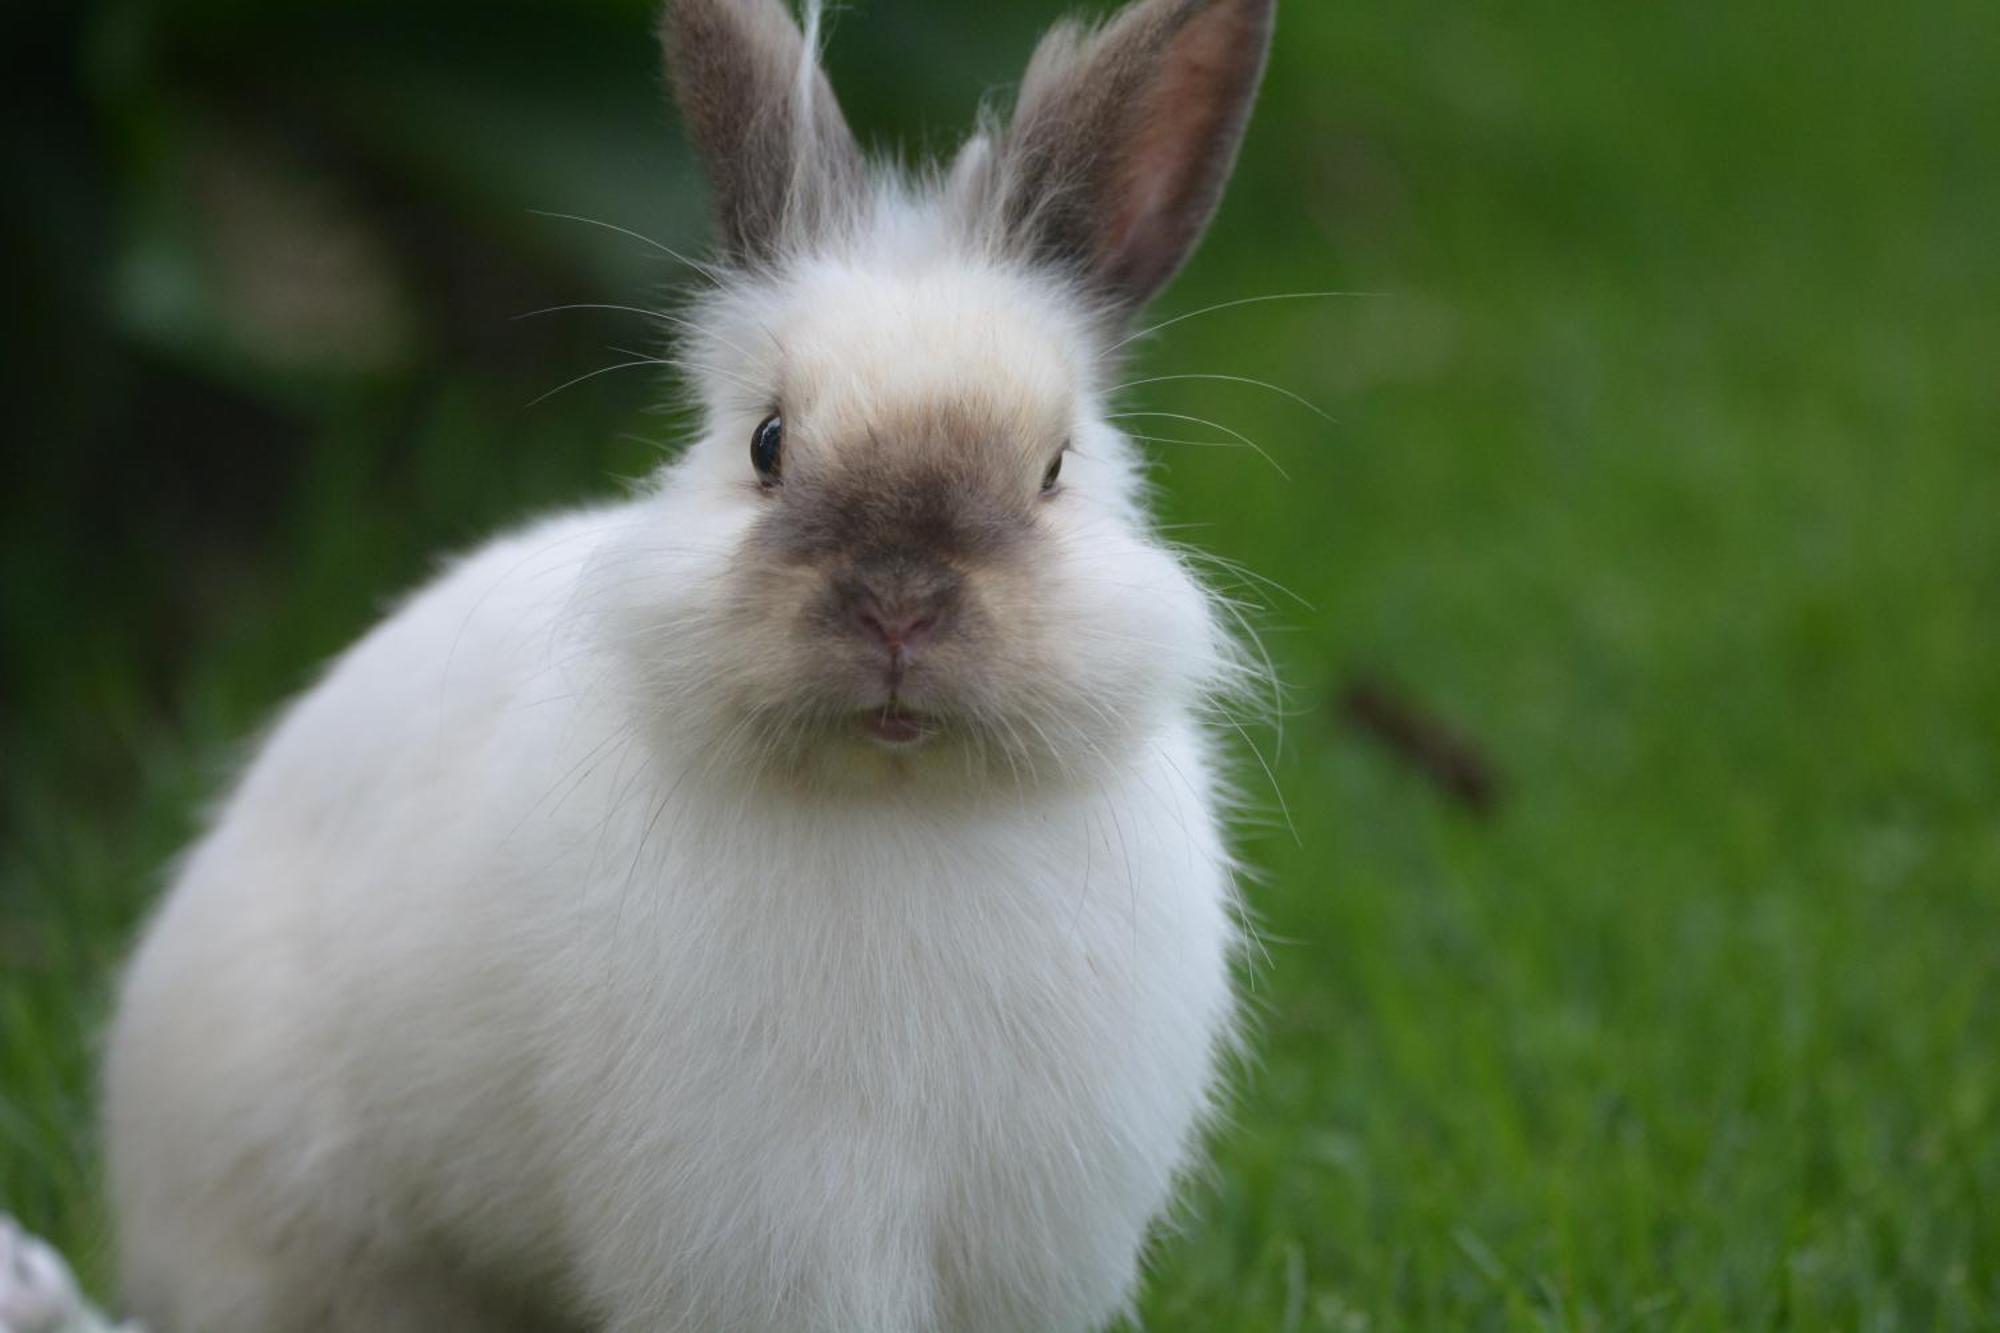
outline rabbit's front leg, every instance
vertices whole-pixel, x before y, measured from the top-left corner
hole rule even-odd
[[[796,1192],[784,1199],[747,1182],[733,1190],[658,1202],[651,1215],[620,1207],[605,1208],[606,1226],[581,1248],[580,1286],[604,1333],[657,1333],[664,1329],[739,1329],[778,1333],[956,1333],[962,1326],[940,1309],[935,1263],[918,1218],[891,1208],[843,1206],[838,1187],[816,1198]],[[849,1201],[865,1197],[857,1184],[846,1188]]]
[[[66,1263],[54,1249],[24,1230],[10,1218],[0,1214],[0,1333],[144,1333],[136,1324],[116,1326],[85,1302]]]

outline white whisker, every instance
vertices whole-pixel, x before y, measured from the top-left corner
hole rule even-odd
[[[1114,352],[1133,342],[1180,323],[1208,314],[1237,307],[1270,302],[1381,295],[1374,292],[1354,290],[1329,290],[1280,293],[1241,298],[1221,302],[1173,317],[1139,330],[1114,343],[1109,350]]]
[[[524,404],[524,409],[536,406],[569,388],[596,378],[622,370],[657,365],[656,359],[647,357],[614,364],[580,375],[562,383]]]
[[[1179,381],[1217,381],[1243,384],[1263,388],[1286,397],[1309,410],[1330,424],[1339,425],[1338,421],[1315,403],[1294,391],[1264,380],[1239,375],[1218,373],[1184,373],[1148,377],[1124,382],[1109,389],[1108,393],[1115,393],[1148,385]]]
[[[1178,420],[1220,430],[1256,453],[1286,480],[1290,480],[1289,474],[1263,449],[1247,436],[1221,423],[1205,418],[1189,414],[1149,410],[1134,410],[1108,414],[1106,420],[1119,420],[1144,417]]]
[[[718,282],[720,270],[714,265],[691,258],[669,246],[632,229],[590,217],[568,213],[536,209],[528,209],[531,215],[598,227],[638,241],[689,267],[713,282]]]

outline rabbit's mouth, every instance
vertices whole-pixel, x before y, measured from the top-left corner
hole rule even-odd
[[[923,744],[937,735],[939,728],[934,719],[892,699],[883,705],[860,710],[854,716],[854,727],[862,737],[875,744],[894,749],[911,748]]]

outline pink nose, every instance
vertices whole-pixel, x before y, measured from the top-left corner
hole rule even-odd
[[[857,620],[888,648],[892,656],[899,656],[928,637],[937,622],[934,614],[919,611],[887,610],[877,606],[869,605],[856,609]]]

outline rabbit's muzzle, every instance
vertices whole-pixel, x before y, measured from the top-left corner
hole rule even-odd
[[[891,690],[900,684],[911,666],[927,653],[932,644],[955,633],[964,595],[964,578],[952,569],[915,560],[894,559],[845,568],[829,582],[830,621],[861,641],[865,651],[878,653]]]
[[[1025,503],[1008,503],[971,468],[869,460],[869,464],[791,484],[760,535],[773,545],[781,562],[817,580],[819,589],[806,611],[810,635],[896,690],[913,671],[944,668],[971,645],[987,619],[979,614],[978,585],[999,566],[1011,564],[1029,539],[1029,514]]]

